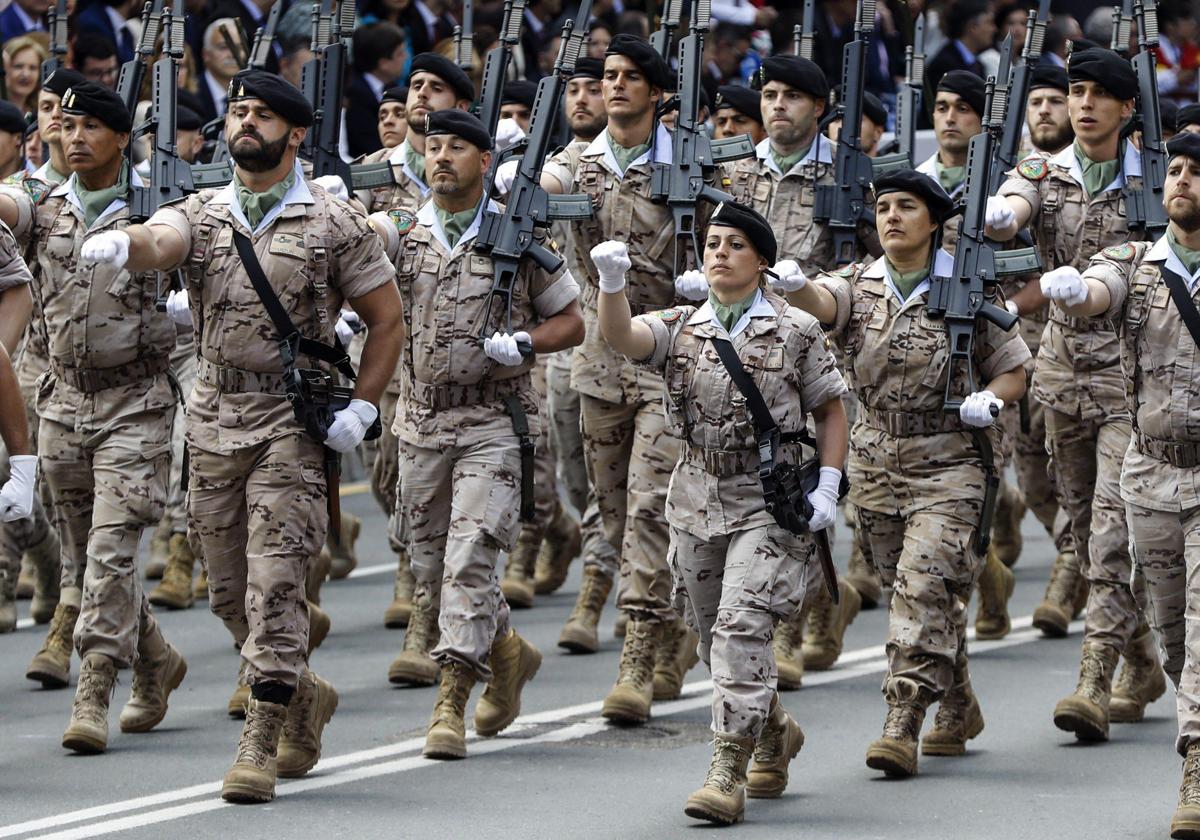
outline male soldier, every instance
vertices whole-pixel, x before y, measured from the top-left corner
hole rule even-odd
[[[1195,307],[1200,283],[1200,135],[1183,133],[1169,141],[1164,203],[1169,219],[1167,233],[1152,244],[1141,242],[1109,246],[1094,257],[1082,277],[1073,265],[1044,274],[1041,289],[1070,315],[1105,319],[1118,325],[1125,373],[1130,378],[1134,435],[1123,461],[1119,487],[1126,508],[1134,558],[1145,579],[1152,607],[1150,611],[1165,665],[1177,692],[1178,736],[1176,748],[1185,759],[1178,806],[1171,824],[1171,838],[1200,838],[1200,702],[1196,640],[1188,638],[1186,613],[1195,597],[1187,592],[1188,566],[1197,562],[1197,513],[1200,509],[1200,410],[1196,400],[1197,360],[1200,349],[1200,318]]]
[[[1119,490],[1121,462],[1132,432],[1113,321],[1074,318],[1054,305],[1040,345],[1032,387],[1033,397],[1044,405],[1048,447],[1055,464],[1058,501],[1072,521],[1076,554],[1059,553],[1046,598],[1062,605],[1061,613],[1071,615],[1081,569],[1090,584],[1080,676],[1076,691],[1055,706],[1055,725],[1082,740],[1104,740],[1108,738],[1113,671],[1124,650],[1127,668],[1119,682],[1121,693],[1133,701],[1111,709],[1114,722],[1140,719],[1143,706],[1161,694],[1161,674],[1130,586],[1131,572],[1126,517]],[[988,235],[1000,241],[1012,238],[1021,227],[1030,227],[1047,268],[1081,267],[1100,249],[1143,235],[1129,230],[1122,188],[1141,189],[1141,156],[1134,145],[1121,140],[1120,129],[1133,113],[1138,81],[1130,64],[1111,50],[1092,48],[1072,53],[1068,67],[1070,113],[1076,142],[1048,160],[1040,155],[1023,160],[987,205]]]
[[[936,179],[952,198],[956,198],[964,187],[969,140],[982,131],[982,118],[985,102],[985,84],[979,76],[965,70],[956,70],[945,74],[937,85],[933,111],[934,130],[938,148],[935,153],[916,167],[917,171]],[[951,220],[956,230],[958,215]],[[947,245],[943,236],[943,248]]]
[[[713,119],[714,124],[713,139],[723,139],[748,134],[756,146],[766,138],[761,105],[761,92],[739,85],[723,85],[718,88],[716,96],[716,106]]]
[[[1176,129],[1177,133],[1195,132],[1200,134],[1200,104],[1183,106],[1178,112],[1176,122]]]
[[[385,150],[390,151],[400,145],[406,137],[408,128],[406,116],[406,105],[409,89],[406,85],[387,89],[381,98],[378,113],[378,134],[382,146],[381,151]]]
[[[337,707],[334,687],[306,668],[309,619],[305,601],[305,567],[324,541],[331,474],[330,455],[357,447],[378,415],[375,405],[395,367],[403,331],[394,272],[362,216],[305,180],[295,156],[314,115],[302,93],[275,74],[250,70],[237,75],[230,84],[225,130],[234,166],[233,183],[220,190],[203,191],[160,210],[145,224],[88,238],[83,251],[84,260],[142,271],[186,271],[188,286],[168,307],[177,322],[191,318],[199,351],[196,383],[189,399],[186,430],[189,453],[189,527],[209,570],[210,607],[240,644],[250,696],[236,762],[225,777],[221,796],[236,803],[272,800],[277,776],[303,776],[320,758],[322,730]],[[287,395],[303,373],[321,387],[322,370],[297,371],[293,364],[299,354],[347,369],[332,345],[334,313],[345,297],[370,329],[352,399],[329,418],[311,417],[304,421],[306,391]],[[278,319],[290,320],[296,338],[286,339]]]
[[[414,604],[438,617],[441,638],[431,654],[440,666],[440,687],[423,752],[427,758],[452,759],[466,757],[464,706],[477,679],[488,682],[474,713],[476,733],[490,737],[505,729],[519,715],[521,688],[539,669],[542,655],[509,626],[509,611],[495,572],[500,550],[512,550],[527,477],[521,451],[538,429],[539,404],[529,376],[534,353],[559,351],[578,344],[584,333],[577,286],[565,266],[551,273],[524,261],[514,281],[509,313],[492,293],[495,272],[490,258],[473,251],[483,212],[501,212],[495,201],[483,201],[483,176],[491,160],[492,138],[477,117],[456,109],[430,113],[425,127],[426,171],[433,194],[414,219],[399,211],[372,217],[398,267],[409,336],[403,367],[403,394],[392,429],[400,441],[400,500],[412,532]]]
[[[602,715],[619,723],[640,724],[649,719],[652,700],[677,698],[686,671],[698,661],[696,632],[688,628],[672,603],[672,580],[667,556],[669,536],[664,517],[667,483],[679,453],[678,441],[667,432],[662,378],[637,369],[606,345],[596,328],[599,277],[589,255],[592,246],[617,238],[628,242],[632,263],[627,290],[635,313],[653,311],[672,305],[676,299],[673,276],[673,218],[669,209],[650,200],[651,177],[656,165],[671,165],[672,135],[655,121],[655,108],[671,81],[669,68],[647,41],[627,34],[613,37],[606,54],[602,84],[608,125],[580,154],[572,189],[590,195],[595,213],[591,220],[573,223],[577,265],[584,277],[584,316],[591,326],[573,361],[572,386],[581,394],[581,419],[590,478],[596,494],[608,543],[622,552],[617,607],[630,615],[616,684],[603,703]]]
[[[509,81],[504,84],[499,115],[500,119],[513,119],[524,134],[528,133],[538,86],[534,82],[522,79]]]
[[[880,141],[886,129],[888,112],[880,99],[869,91],[863,91],[863,100],[862,116],[860,124],[860,132],[862,148],[867,155],[873,158],[877,156]],[[836,142],[839,136],[842,120],[834,119],[828,126],[827,135],[832,142]]]
[[[1026,108],[1026,120],[1032,149],[1048,155],[1057,154],[1074,141],[1074,132],[1071,126],[1068,102],[1069,86],[1066,70],[1051,64],[1039,64],[1033,68]]]

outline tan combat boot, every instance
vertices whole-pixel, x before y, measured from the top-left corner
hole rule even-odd
[[[655,651],[655,661],[653,677],[653,699],[657,701],[673,700],[679,697],[686,674],[699,660],[698,650],[699,634],[686,625],[684,618],[676,617],[674,621],[665,623],[661,641]]]
[[[543,595],[551,594],[560,588],[566,580],[571,563],[582,551],[582,536],[580,524],[559,504],[540,548],[535,565],[534,582],[535,594]]]
[[[169,543],[167,565],[161,576],[161,582],[146,596],[152,605],[177,610],[190,608],[194,603],[193,586],[193,574],[195,559],[185,534],[172,534]]]
[[[394,684],[410,686],[432,686],[438,681],[439,666],[429,655],[439,639],[438,616],[437,611],[419,599],[413,602],[413,608],[400,653],[390,666],[388,672],[388,681]]]
[[[629,620],[629,616],[627,612],[623,610],[618,610],[618,615],[614,624],[613,637],[621,639],[625,637]]]
[[[806,635],[803,642],[802,651],[805,667],[815,671],[828,670],[834,666],[843,648],[845,630],[853,621],[861,609],[862,600],[857,590],[844,580],[838,580],[839,602],[836,606],[824,588],[809,614]]]
[[[340,530],[340,542],[335,544],[331,530],[327,537],[326,544],[332,557],[332,563],[329,575],[329,580],[338,580],[346,578],[357,566],[357,559],[355,544],[360,534],[362,525],[361,519],[350,513],[343,511],[341,515]]]
[[[465,725],[464,719],[466,704],[477,677],[471,667],[456,660],[441,667],[439,692],[427,734],[423,754],[426,758],[449,760],[466,758]]]
[[[866,539],[852,532],[851,549],[847,573],[843,579],[858,592],[861,599],[861,609],[867,611],[875,609],[883,600],[883,594],[881,580],[877,571],[866,558],[860,540]]]
[[[1015,580],[1013,573],[999,560],[994,547],[989,547],[985,563],[977,584],[979,599],[975,620],[976,639],[981,640],[1003,639],[1011,631],[1011,622],[1008,612],[1008,602],[1014,592]]]
[[[282,730],[288,715],[288,706],[257,700],[252,698],[248,701],[243,729],[234,764],[224,776],[221,795],[224,800],[236,803],[258,803],[274,800],[277,771],[276,755]]]
[[[1067,635],[1070,623],[1075,613],[1075,602],[1082,576],[1079,559],[1074,551],[1065,551],[1058,554],[1053,565],[1049,582],[1043,599],[1033,612],[1032,622],[1046,637],[1061,638]]]
[[[172,536],[170,524],[165,520],[161,520],[153,532],[149,548],[149,555],[144,572],[145,580],[158,580],[163,576],[168,562],[170,537]]]
[[[516,543],[512,551],[508,554],[504,574],[500,582],[501,591],[511,609],[527,609],[533,606],[535,593],[534,580],[534,569],[542,541],[539,529],[526,524],[521,529]]]
[[[321,753],[323,730],[335,713],[338,703],[338,694],[330,683],[307,669],[300,679],[295,692],[287,708],[287,716],[277,748],[277,775],[282,778],[294,778],[304,776],[318,763]]]
[[[933,730],[921,740],[921,754],[932,756],[960,756],[965,754],[967,741],[976,737],[983,731],[985,725],[980,706],[968,678],[964,683],[953,686],[942,699],[935,717]]]
[[[599,649],[598,624],[604,606],[611,591],[613,580],[595,566],[585,566],[580,590],[574,607],[560,635],[557,645],[573,653],[587,654],[594,653]]]
[[[493,736],[507,728],[519,715],[521,703],[521,692],[524,684],[533,679],[541,666],[542,656],[538,650],[511,629],[505,637],[494,642],[489,657],[489,667],[492,672],[492,679],[485,688],[476,705],[474,719],[476,733],[481,736]]]
[[[246,709],[251,697],[250,689],[245,679],[246,663],[244,659],[240,659],[237,684],[227,704],[227,712],[230,717],[236,719],[244,719],[246,715]]]
[[[713,744],[713,756],[704,785],[688,797],[685,807],[685,814],[692,818],[722,825],[731,825],[743,821],[746,792],[746,770],[755,744],[752,738],[717,732]]]
[[[905,778],[918,774],[918,739],[929,701],[927,690],[908,679],[891,679],[884,693],[889,706],[881,738],[871,744],[866,755],[866,763],[869,768],[883,771],[888,777]]]
[[[166,648],[166,655],[156,662],[140,658],[134,668],[131,697],[122,710],[119,720],[121,731],[127,733],[149,732],[164,719],[167,712],[169,694],[181,684],[187,672],[187,664],[178,650],[168,644]]]
[[[69,684],[71,659],[73,651],[73,633],[79,614],[79,608],[60,602],[51,621],[44,644],[31,661],[26,673],[26,679],[41,683],[44,689],[63,688]]]
[[[1082,653],[1079,681],[1074,693],[1059,701],[1055,708],[1053,717],[1055,726],[1064,731],[1073,732],[1079,741],[1108,741],[1109,729],[1109,707],[1112,679],[1118,657],[1118,652],[1106,645],[1085,644]]]
[[[323,546],[316,557],[310,562],[306,571],[305,596],[308,601],[319,606],[322,586],[329,577],[332,566],[333,559],[327,547]]]
[[[1161,697],[1166,692],[1166,679],[1160,664],[1150,628],[1143,623],[1126,646],[1122,656],[1124,661],[1113,687],[1109,710],[1110,721],[1116,723],[1138,722],[1143,719],[1146,706]]]
[[[407,627],[413,610],[413,596],[415,580],[411,570],[411,561],[406,551],[397,553],[397,569],[394,586],[393,599],[385,611],[384,620],[384,627],[391,629],[397,629]]]
[[[61,558],[61,546],[55,529],[52,524],[47,530],[47,535],[43,541],[29,549],[34,569],[34,590],[31,602],[30,613],[36,624],[43,625],[52,620],[60,598]]]
[[[805,664],[802,648],[802,630],[808,612],[797,612],[796,614],[781,620],[775,625],[772,645],[777,671],[777,688],[781,691],[794,691],[801,687]]]
[[[753,761],[749,768],[745,793],[749,798],[777,798],[782,796],[788,784],[789,765],[801,749],[805,739],[800,726],[783,708],[776,694],[772,699],[771,711],[764,724],[762,732],[753,750]]]
[[[629,622],[620,660],[618,680],[604,701],[602,707],[602,716],[618,724],[639,725],[649,720],[654,691],[653,676],[656,650],[662,637],[664,627],[663,623],[634,620]]]
[[[995,551],[999,561],[1007,568],[1013,567],[1019,558],[1023,547],[1023,539],[1019,528],[1026,511],[1026,506],[1023,494],[1015,485],[1005,482],[1002,487],[997,501],[993,523],[991,544]]]
[[[107,714],[116,679],[116,665],[113,659],[101,653],[90,653],[83,659],[70,720],[62,739],[62,747],[83,754],[98,754],[104,752],[107,745],[108,727]]]
[[[1183,776],[1180,788],[1179,801],[1171,823],[1171,839],[1176,840],[1200,840],[1200,743],[1192,743],[1188,748],[1183,767]]]
[[[328,614],[312,602],[307,603],[310,624],[308,638],[307,652],[310,656],[322,643],[328,635],[331,628],[331,620]]]
[[[16,586],[11,569],[0,570],[0,633],[9,633],[15,631],[18,619],[18,613],[16,601]]]
[[[199,601],[207,600],[209,596],[208,586],[209,582],[207,568],[202,564],[193,587],[193,592],[194,600]]]

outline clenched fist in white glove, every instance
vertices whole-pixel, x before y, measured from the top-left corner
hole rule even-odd
[[[994,230],[1004,230],[1016,223],[1016,215],[1006,198],[998,196],[990,196],[987,201],[985,212],[985,227]]]
[[[356,334],[364,329],[360,316],[354,310],[344,309],[340,311],[339,318],[335,325],[335,333],[343,347],[348,347],[354,336]]]
[[[1077,269],[1071,266],[1064,266],[1052,270],[1043,274],[1040,280],[1040,286],[1043,294],[1050,299],[1058,301],[1067,306],[1076,306],[1086,301],[1088,294],[1087,284]]]
[[[28,518],[32,514],[37,457],[30,455],[14,455],[9,457],[10,477],[0,490],[0,520],[7,522]]]
[[[371,402],[353,398],[347,407],[336,412],[334,418],[327,431],[325,445],[340,453],[350,452],[362,442],[367,432],[378,416],[378,409]]]
[[[487,356],[500,364],[508,366],[520,365],[524,358],[518,343],[531,344],[531,337],[527,331],[519,331],[513,334],[495,332],[491,338],[484,338],[484,351]]]
[[[494,186],[498,195],[505,196],[510,192],[520,164],[520,159],[513,158],[504,162],[497,168],[494,180]]]
[[[189,302],[188,291],[184,290],[170,290],[165,302],[165,310],[172,322],[179,326],[192,327],[192,317]]]
[[[627,247],[624,242],[608,241],[595,246],[591,251],[590,255],[599,275],[599,287],[601,292],[608,293],[620,292],[624,289],[626,282],[625,276],[631,265]]]
[[[340,176],[332,175],[325,175],[313,179],[313,182],[324,189],[326,193],[344,202],[349,200],[349,194],[345,182]]]
[[[820,476],[817,488],[806,497],[814,512],[808,522],[809,532],[815,532],[827,528],[835,523],[839,487],[842,474],[838,468],[822,466],[820,470]]]
[[[694,269],[685,271],[675,279],[675,289],[678,296],[688,300],[697,301],[707,299],[709,292],[709,285],[706,277],[702,272]]]
[[[792,260],[782,260],[771,269],[777,278],[769,281],[769,288],[776,293],[784,294],[801,290],[807,284],[808,279],[796,261]]]
[[[130,236],[123,231],[104,231],[86,239],[81,246],[80,256],[82,261],[89,264],[102,264],[110,266],[119,270],[124,267],[128,260],[130,243]]]
[[[997,413],[1003,408],[1004,402],[998,398],[989,390],[970,393],[963,401],[960,406],[959,412],[961,420],[968,425],[979,428],[991,425],[996,420],[992,412],[993,406]]]
[[[496,154],[505,151],[525,139],[526,135],[514,118],[506,118],[498,121],[495,138]]]

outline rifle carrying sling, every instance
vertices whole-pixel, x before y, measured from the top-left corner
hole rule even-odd
[[[1189,294],[1185,283],[1180,276],[1163,265],[1160,269],[1161,274],[1169,290],[1173,301],[1180,315],[1194,342],[1200,347],[1200,312]]]

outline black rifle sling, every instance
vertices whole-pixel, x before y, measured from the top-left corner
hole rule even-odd
[[[1200,348],[1200,313],[1188,292],[1184,281],[1180,276],[1163,265],[1159,269],[1167,285],[1174,303],[1184,323],[1196,344]]]
[[[756,428],[762,466],[759,471],[768,470],[773,466],[777,455],[778,427],[760,391],[742,364],[731,342],[727,338],[713,336],[712,342],[723,365],[729,374],[734,384],[745,398]]]

